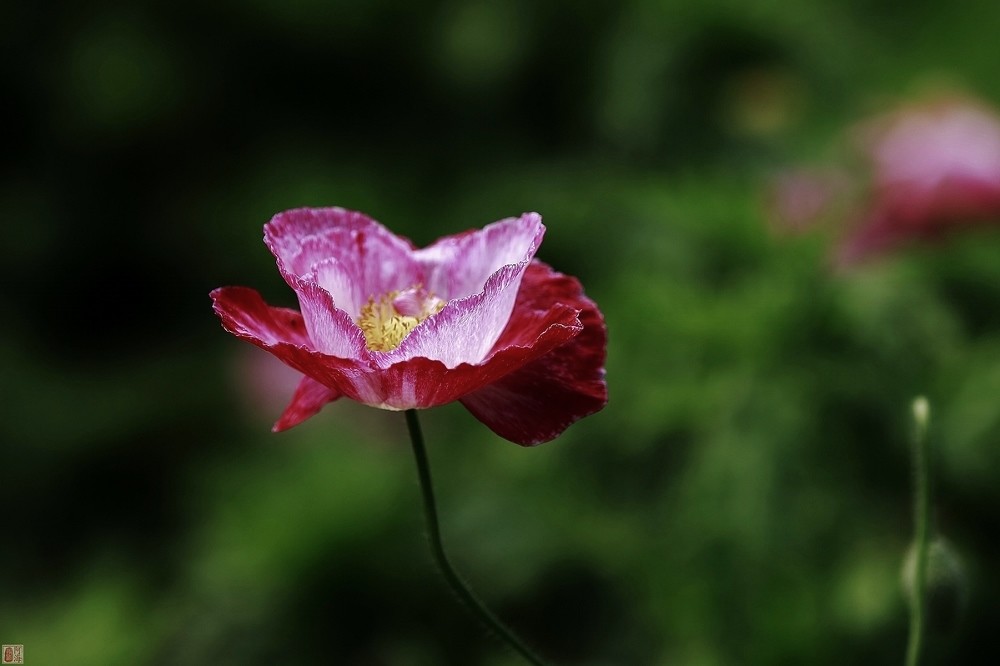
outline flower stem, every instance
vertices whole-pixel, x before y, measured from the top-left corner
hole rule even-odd
[[[464,583],[455,571],[448,559],[442,542],[429,464],[416,411],[411,409],[405,413],[419,478],[430,546],[435,562],[451,588],[468,607],[477,613],[482,621],[528,662],[537,666],[545,666],[545,662],[533,652],[486,607]]]
[[[914,516],[915,520],[915,551],[914,574],[910,612],[909,636],[905,666],[918,666],[925,627],[926,583],[928,565],[930,497],[928,428],[929,408],[926,398],[918,397],[913,404],[914,422],[915,426],[913,451],[915,486]]]

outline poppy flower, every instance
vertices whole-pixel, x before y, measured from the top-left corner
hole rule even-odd
[[[304,375],[274,430],[285,430],[315,415],[325,404],[344,397],[381,409],[398,410],[427,408],[458,401],[499,436],[525,446],[552,440],[576,420],[602,409],[607,400],[604,368],[607,329],[595,303],[585,296],[579,282],[534,259],[545,230],[538,213],[498,221],[482,229],[446,237],[421,250],[363,214],[338,208],[301,208],[277,214],[264,228],[264,241],[274,255],[281,275],[296,293],[301,311],[267,305],[257,291],[244,287],[223,287],[210,293],[225,330],[264,349]]]
[[[957,98],[948,98],[917,105],[911,105],[864,124],[857,133],[863,154],[871,166],[871,203],[859,217],[860,222],[840,247],[840,260],[848,263],[891,248],[908,239],[934,239],[956,229],[1000,220],[1000,119],[995,112],[979,103]]]

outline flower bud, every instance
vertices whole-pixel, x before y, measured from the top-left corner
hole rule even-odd
[[[912,402],[912,409],[915,423],[917,428],[926,431],[930,415],[930,408],[928,400],[925,396],[919,396]]]

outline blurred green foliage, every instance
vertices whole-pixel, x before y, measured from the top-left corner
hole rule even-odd
[[[448,594],[425,550],[416,484],[402,416],[339,402],[285,435],[268,432],[285,396],[252,386],[248,349],[221,331],[209,308],[207,291],[223,284],[251,284],[275,304],[294,305],[261,241],[261,226],[275,211],[303,205],[339,205],[367,212],[419,244],[526,210],[540,210],[549,228],[540,258],[581,279],[608,319],[610,405],[551,444],[527,451],[499,440],[457,405],[425,412],[423,420],[439,491],[445,537],[457,566],[486,600],[542,653],[563,664],[900,664],[907,626],[898,573],[911,536],[908,404],[920,392],[932,399],[936,522],[965,566],[969,604],[954,634],[932,636],[927,664],[993,663],[1000,583],[1000,232],[981,231],[931,247],[911,248],[847,273],[830,271],[824,234],[780,238],[765,223],[763,183],[781,165],[828,159],[838,132],[871,110],[930,85],[952,84],[1000,103],[995,51],[1000,5],[992,2],[652,2],[327,2],[317,1],[7,4],[0,12],[1,74],[8,116],[0,182],[7,249],[2,266],[0,507],[0,640],[25,645],[26,664],[198,664],[499,665],[515,663]]]

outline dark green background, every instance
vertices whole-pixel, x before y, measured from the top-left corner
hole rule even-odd
[[[0,7],[0,73],[4,110],[0,211],[4,221],[0,341],[0,641],[23,644],[29,664],[193,664],[502,665],[518,663],[452,598],[426,552],[414,471],[402,416],[341,402],[287,434],[269,434],[286,396],[250,391],[254,350],[224,333],[209,308],[208,291],[224,284],[254,285],[274,304],[295,305],[261,241],[261,226],[278,210],[305,205],[337,205],[365,211],[418,244],[528,210],[542,212],[549,230],[539,257],[581,280],[608,318],[610,405],[552,443],[529,451],[499,440],[456,404],[423,413],[446,535],[456,565],[502,617],[555,663],[584,665],[901,664],[908,622],[898,574],[911,532],[908,405],[921,392],[932,399],[936,522],[963,563],[968,604],[956,630],[931,636],[927,664],[995,663],[1000,583],[1000,232],[984,230],[835,274],[827,268],[828,236],[776,237],[765,220],[765,183],[781,166],[840,159],[840,132],[867,114],[935,87],[959,88],[1000,103],[996,50],[1000,4],[880,1],[770,2],[329,2],[320,0],[42,4],[15,0]]]

